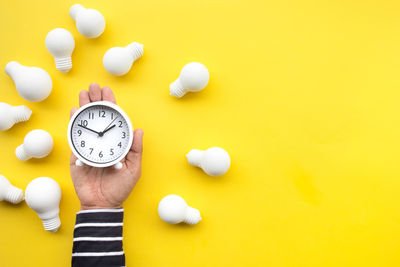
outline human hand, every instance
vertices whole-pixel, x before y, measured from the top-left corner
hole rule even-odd
[[[81,203],[81,209],[108,209],[121,208],[123,203],[128,197],[141,175],[141,164],[143,145],[143,131],[137,128],[134,132],[133,144],[128,154],[121,162],[123,165],[122,169],[117,170],[113,167],[100,168],[92,167],[87,165],[79,166],[75,165],[77,157],[71,152],[70,165],[71,177],[78,197]],[[100,101],[109,101],[115,104],[116,102],[114,95],[109,87],[100,88],[98,84],[94,83],[89,86],[89,91],[84,90],[79,93],[79,105],[82,106],[91,102]],[[70,116],[74,114],[78,108],[74,107],[71,111]]]

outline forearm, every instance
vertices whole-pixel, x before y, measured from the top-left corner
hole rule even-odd
[[[98,267],[107,266],[125,266],[125,256],[122,243],[123,219],[123,209],[98,209],[96,210],[83,210],[77,213],[74,234],[72,260],[72,267],[89,267],[94,266]]]

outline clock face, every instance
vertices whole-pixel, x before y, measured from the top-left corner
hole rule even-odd
[[[98,167],[104,167],[113,165],[122,159],[128,153],[132,143],[133,137],[132,127],[128,117],[122,110],[112,103],[96,102],[90,104],[82,107],[71,119],[69,129],[69,141],[72,149],[77,157],[87,164]]]

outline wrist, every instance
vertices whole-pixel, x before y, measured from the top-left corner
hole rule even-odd
[[[91,206],[85,205],[81,205],[81,210],[85,210],[102,209],[121,209],[122,207],[122,205],[116,206],[100,205]]]

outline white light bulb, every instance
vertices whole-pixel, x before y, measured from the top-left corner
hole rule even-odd
[[[204,172],[211,176],[219,176],[224,174],[228,171],[230,167],[231,161],[229,154],[223,149],[218,147],[213,147],[204,151],[195,149],[192,149],[186,156],[189,164],[202,168]]]
[[[42,158],[47,156],[52,151],[53,147],[53,139],[49,133],[41,129],[37,129],[30,132],[25,136],[23,144],[17,147],[15,151],[16,157],[22,161],[25,161],[31,158]]]
[[[15,84],[17,90],[21,97],[28,101],[34,102],[38,102],[43,100],[47,98],[51,92],[52,88],[52,82],[51,78],[48,73],[44,70],[40,68],[36,67],[30,67],[24,66],[15,61],[11,61],[6,65],[5,70],[6,74],[10,76],[13,80]]]
[[[170,85],[170,95],[179,98],[183,96],[188,92],[197,92],[203,90],[207,85],[209,81],[209,73],[207,69],[203,64],[197,62],[193,62],[185,65],[181,71],[179,78]]]
[[[195,209],[196,208],[189,207],[183,198],[177,195],[168,195],[162,199],[159,204],[158,208],[158,212],[161,219],[166,222],[170,224],[175,224],[183,222],[193,225],[198,223],[201,219],[199,210]]]
[[[84,36],[88,38],[95,38],[99,36],[104,32],[105,26],[105,20],[102,14],[98,11],[94,9],[87,9],[83,7],[83,6],[79,4],[75,4],[70,8],[69,13],[71,17],[76,23],[77,30]]]
[[[136,60],[142,56],[144,51],[143,49],[143,45],[136,42],[134,42],[129,45],[125,47],[114,47],[109,49],[105,54],[103,58],[103,64],[106,71],[113,75],[120,76],[124,75],[130,70],[132,65]]]
[[[9,129],[16,123],[29,120],[30,116],[31,116],[32,112],[28,107],[24,105],[16,106],[12,106],[6,103],[2,102],[0,102],[0,130],[7,130]]]
[[[4,176],[0,175],[0,201],[6,200],[7,201],[11,203],[16,204],[20,202],[24,199],[23,191],[20,189],[12,185],[11,184]]]
[[[45,42],[47,50],[51,53],[55,60],[56,69],[64,73],[69,72],[72,67],[72,63],[71,56],[73,51],[75,47],[75,40],[70,32],[62,28],[56,28],[49,32],[46,37]]]
[[[28,206],[36,212],[43,223],[44,229],[48,231],[55,232],[58,230],[61,224],[59,216],[59,205],[61,197],[61,190],[57,182],[51,178],[45,177],[40,177],[31,181],[26,188],[25,193],[25,200]]]

